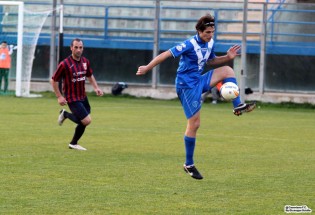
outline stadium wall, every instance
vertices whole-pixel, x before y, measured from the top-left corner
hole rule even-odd
[[[286,102],[293,103],[302,104],[306,103],[315,105],[315,96],[312,94],[287,93],[268,92],[263,94],[254,93],[246,96],[246,101],[259,101],[269,103],[288,103]],[[159,87],[155,89],[145,86],[133,85],[129,85],[129,87],[123,91],[122,95],[129,95],[137,97],[145,97],[164,100],[177,99],[176,91],[174,87]],[[44,92],[51,91],[51,87],[49,82],[39,82],[33,81],[31,84],[31,88],[32,92]],[[103,91],[107,94],[111,94],[111,89],[113,85],[111,84],[106,84],[99,84]],[[88,83],[86,87],[87,92],[93,92],[93,87]],[[14,86],[15,82],[11,80],[10,86]]]
[[[120,81],[126,81],[131,87],[124,92],[134,95],[142,95],[157,98],[169,98],[176,97],[173,86],[178,60],[169,60],[162,64],[160,68],[159,84],[158,89],[151,89],[151,76],[139,77],[134,76],[137,67],[150,61],[152,54],[153,40],[146,38],[153,36],[153,31],[140,31],[141,28],[147,29],[152,27],[152,21],[145,18],[154,16],[154,10],[150,9],[143,15],[140,10],[130,12],[125,8],[117,11],[111,15],[126,18],[136,14],[143,17],[145,21],[134,20],[128,23],[121,19],[113,20],[111,27],[118,29],[115,34],[105,40],[101,30],[94,27],[104,28],[103,24],[96,16],[104,13],[103,9],[91,9],[91,7],[79,6],[87,1],[66,1],[65,38],[65,46],[63,52],[65,56],[69,54],[69,42],[75,36],[82,37],[85,42],[85,54],[92,62],[95,75],[106,91],[110,92],[110,88],[113,83]],[[267,47],[266,66],[266,75],[265,91],[263,95],[257,93],[259,81],[260,28],[250,27],[253,32],[247,36],[253,39],[248,42],[248,54],[247,58],[248,66],[247,87],[251,87],[255,92],[248,97],[255,100],[270,101],[280,101],[295,100],[308,102],[315,92],[313,85],[315,78],[310,71],[314,68],[314,58],[311,52],[307,52],[308,48],[297,48],[284,46],[288,37],[283,35],[274,35],[272,43],[281,45]],[[32,91],[49,90],[51,86],[45,87],[49,77],[49,53],[50,47],[49,28],[50,20],[48,20],[39,41],[35,56],[32,79]],[[169,27],[170,31],[161,42],[161,51],[165,50],[192,34],[193,30],[182,34],[180,38],[172,38],[174,31],[178,32],[182,29],[193,29],[194,18],[190,24],[174,19],[174,21],[165,22],[165,27]],[[219,23],[229,32],[233,32],[242,28],[242,11],[229,11],[242,6],[241,1],[234,1],[233,6],[222,12],[222,19],[226,19],[228,23]],[[223,54],[231,44],[239,42],[242,35],[236,31],[235,35],[227,34],[227,36],[218,33],[218,55]],[[187,20],[187,13],[166,11],[164,15]],[[89,4],[126,4],[125,0],[119,1],[89,1]],[[250,14],[250,23],[260,25],[260,16],[254,11]],[[241,69],[240,59],[235,59],[233,66],[239,77]],[[51,1],[38,1],[41,9],[51,7]],[[291,32],[304,31],[291,26],[290,28],[277,28],[278,32],[283,32],[287,29]],[[154,7],[154,1],[132,1],[132,4],[148,4]],[[192,7],[200,7],[202,1],[185,1]],[[288,20],[288,15],[276,13],[279,22]],[[164,5],[183,6],[181,1],[169,1]],[[130,35],[135,35],[144,41],[130,41]],[[296,45],[301,40],[296,37],[289,37]],[[139,32],[127,31],[131,24]],[[200,16],[195,11],[191,11],[190,16]],[[72,28],[76,23],[80,24],[79,28]],[[215,6],[223,6],[223,0]],[[295,20],[299,20],[299,15],[295,14]],[[272,100],[267,95],[269,94],[276,99]],[[84,18],[76,15],[79,11]],[[27,3],[34,9],[34,4]],[[261,1],[248,1],[252,2],[263,2]],[[288,94],[294,96],[288,98]],[[251,6],[256,9],[257,5]]]

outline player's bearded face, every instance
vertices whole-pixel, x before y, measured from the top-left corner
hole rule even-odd
[[[80,42],[74,41],[73,46],[71,48],[72,53],[73,57],[74,57],[78,59],[80,59],[81,56],[83,52],[83,44],[80,40]]]

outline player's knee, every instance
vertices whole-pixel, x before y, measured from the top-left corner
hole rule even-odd
[[[200,127],[200,121],[199,121],[195,123],[195,128],[197,131]]]
[[[91,124],[91,121],[86,121],[84,122],[81,123],[85,126],[89,126],[87,125]]]
[[[213,81],[211,82],[215,82],[212,84],[215,84],[225,79],[226,78],[235,77],[235,74],[233,69],[229,66],[223,66],[218,68],[216,68],[214,73],[212,77]]]
[[[89,126],[87,125],[91,124],[92,120],[91,120],[90,116],[88,116],[82,120],[81,119],[81,123],[85,126]]]
[[[235,75],[234,70],[229,66],[225,66],[223,67],[224,75],[225,77],[223,78],[232,77],[236,76]]]
[[[200,122],[201,121],[198,120],[194,121],[194,122],[190,124],[190,129],[193,131],[197,131],[199,129],[200,125]]]

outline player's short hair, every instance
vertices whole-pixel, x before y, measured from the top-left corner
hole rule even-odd
[[[83,41],[81,39],[77,38],[76,38],[74,39],[73,39],[71,43],[71,47],[73,47],[74,41],[78,42],[82,42],[83,45]]]
[[[3,43],[7,44],[7,41],[1,41],[1,45]]]
[[[203,32],[207,27],[212,26],[210,27],[215,27],[215,16],[214,18],[211,14],[207,14],[205,15],[200,18],[195,26],[196,30],[199,31]]]

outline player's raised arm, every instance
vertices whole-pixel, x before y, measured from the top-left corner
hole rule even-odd
[[[240,54],[241,46],[242,45],[236,45],[232,46],[227,52],[227,55],[229,59],[233,59],[237,56],[242,55]]]
[[[168,58],[172,56],[171,52],[168,50],[164,52],[157,56],[147,65],[140,66],[137,71],[136,75],[145,75],[148,71],[152,70],[155,66],[161,63],[167,59]]]
[[[222,56],[217,56],[211,60],[208,61],[207,64],[213,66],[223,64],[228,62],[234,59],[235,57],[240,55],[240,51],[241,47],[240,45],[235,45],[231,47],[230,47],[226,55]]]

